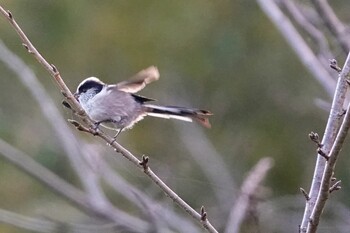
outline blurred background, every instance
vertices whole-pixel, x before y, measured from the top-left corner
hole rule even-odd
[[[314,101],[321,100],[330,103],[331,99],[322,87],[306,69],[273,25],[260,9],[255,1],[204,1],[200,0],[186,1],[67,1],[45,1],[33,0],[11,1],[4,0],[1,5],[10,10],[31,41],[47,60],[58,68],[63,78],[72,91],[85,77],[96,76],[107,83],[116,83],[151,65],[155,65],[159,68],[161,79],[149,86],[139,94],[158,99],[159,104],[176,105],[207,109],[214,113],[211,129],[202,129],[200,125],[148,117],[118,137],[118,142],[140,158],[142,154],[149,155],[152,169],[187,202],[197,210],[204,205],[214,226],[220,231],[224,229],[230,209],[239,194],[239,188],[251,168],[263,157],[273,157],[274,165],[263,181],[265,187],[256,204],[253,217],[246,219],[240,232],[296,232],[303,214],[304,199],[299,190],[299,186],[309,190],[315,162],[316,147],[307,137],[311,131],[323,134],[329,111],[322,109]],[[0,135],[3,140],[30,155],[33,159],[75,186],[81,188],[81,184],[55,133],[42,113],[37,103],[11,70],[0,61]],[[23,215],[44,218],[59,222],[84,223],[87,215],[0,156],[0,208]],[[101,140],[77,131],[70,124],[71,131],[94,150],[93,165],[103,158],[123,178],[155,200],[163,203],[180,215],[187,217],[186,213],[173,204],[145,175],[121,156],[117,155]],[[54,81],[38,62],[24,50],[19,39],[7,21],[0,18],[0,39],[33,70],[52,98],[65,119],[74,118],[71,111],[61,105],[62,97]],[[338,226],[333,232],[344,232],[350,221],[336,215],[332,209],[339,204],[348,215],[350,186],[348,169],[350,161],[346,158],[350,150],[347,145],[343,150],[336,171],[336,177],[342,180],[342,190],[334,193],[326,207],[325,215],[318,232],[328,232]],[[132,215],[144,218],[143,213],[101,180],[101,185],[109,200],[119,208]],[[349,21],[347,1],[335,1],[334,10]],[[0,232],[7,233],[32,232],[5,224],[0,224]],[[347,55],[340,50],[335,50],[334,55],[341,66]],[[229,176],[223,183],[209,177],[221,177],[222,165]],[[225,196],[226,210],[221,210],[217,192]],[[214,153],[217,159],[208,159]],[[211,167],[210,173],[202,167]],[[193,223],[201,232],[199,225]],[[99,172],[98,164],[94,169]]]

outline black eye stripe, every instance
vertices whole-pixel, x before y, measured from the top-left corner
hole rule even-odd
[[[78,91],[79,93],[83,93],[87,91],[89,89],[93,89],[91,88],[98,90],[98,92],[102,90],[103,86],[103,84],[95,82],[96,81],[88,81],[86,82],[79,87]]]

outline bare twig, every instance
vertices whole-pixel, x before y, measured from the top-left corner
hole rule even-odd
[[[330,67],[339,73],[343,70],[339,67],[336,59],[330,59],[329,63],[330,61]]]
[[[339,190],[341,189],[341,180],[337,181],[330,187],[329,192],[329,193],[333,193],[331,192]]]
[[[305,190],[306,189],[300,188],[301,193],[303,194],[307,202],[308,201],[310,200],[310,198],[308,194]]]
[[[6,159],[19,168],[51,189],[56,193],[63,197],[71,203],[87,213],[92,212],[99,216],[112,221],[119,225],[125,226],[138,232],[145,232],[149,227],[147,223],[139,219],[127,214],[120,210],[114,208],[110,205],[103,208],[98,208],[92,203],[93,199],[90,199],[89,196],[63,180],[59,177],[44,167],[37,163],[27,155],[0,139],[0,152]]]
[[[258,0],[258,2],[265,12],[275,24],[277,28],[281,31],[285,38],[299,55],[299,57],[307,66],[318,80],[322,85],[330,96],[333,96],[334,84],[327,72],[317,60],[310,49],[292,25],[288,19],[280,10],[273,0]],[[323,145],[321,155],[330,155],[330,151],[332,147],[341,122],[343,107],[347,89],[347,84],[346,79],[343,75],[339,75],[339,77],[336,88],[329,117],[324,135],[321,144]],[[312,183],[309,194],[310,200],[306,202],[305,210],[302,222],[300,226],[300,232],[306,232],[310,217],[315,205],[318,194],[320,190],[320,186],[326,164],[326,160],[322,156],[318,156],[317,159]],[[323,75],[318,74],[321,70]]]
[[[177,213],[172,210],[167,204],[160,203],[159,201],[153,200],[149,197],[143,192],[130,184],[113,171],[109,164],[102,160],[99,165],[99,167],[102,172],[102,176],[106,182],[106,183],[110,185],[114,190],[122,195],[131,202],[139,206],[140,204],[140,199],[142,196],[142,202],[147,204],[148,207],[152,209],[159,219],[164,219],[170,227],[177,230],[177,232],[187,232],[199,233],[199,228],[193,224],[190,220],[186,218],[181,216]],[[141,207],[144,207],[141,202]]]
[[[26,230],[38,232],[43,233],[55,232],[59,227],[58,225],[53,222],[47,220],[31,218],[21,215],[2,209],[0,209],[0,222],[18,227]]]
[[[347,54],[350,49],[350,35],[349,31],[345,25],[340,21],[328,3],[327,0],[312,0],[311,2],[313,3],[318,13],[330,32],[334,35],[345,53]]]
[[[138,164],[142,166],[145,171],[149,168],[148,167],[149,157],[148,157],[144,155],[142,157],[142,161]]]
[[[258,188],[259,188],[267,173],[271,168],[273,166],[273,162],[272,158],[267,157],[262,159],[253,167],[244,181],[241,188],[241,195],[236,199],[235,204],[232,208],[229,217],[225,232],[228,233],[238,233],[241,225],[246,215],[249,208],[250,203],[253,198],[258,196],[256,192]]]
[[[311,140],[316,143],[319,148],[322,148],[322,145],[320,141],[319,136],[317,133],[311,132],[309,135],[310,140]]]
[[[201,215],[191,207],[182,199],[174,192],[157,176],[155,174],[150,168],[149,166],[145,170],[143,165],[141,165],[142,162],[137,159],[127,150],[123,147],[117,143],[116,143],[114,139],[110,137],[105,134],[99,133],[98,136],[102,138],[113,147],[119,151],[124,157],[132,159],[133,160],[129,160],[134,163],[135,160],[138,163],[134,165],[136,165],[156,184],[163,190],[163,192],[177,204],[182,208],[194,218],[197,220],[201,221],[204,228],[208,230],[210,232],[217,232],[215,228],[209,223],[208,218],[204,221],[201,220]]]
[[[4,141],[0,138],[0,154],[13,164],[18,167],[25,172],[45,185],[64,197],[68,198],[68,200],[80,206],[80,208],[90,208],[86,198],[84,193],[73,186],[66,182],[46,168],[37,163],[29,156],[20,151]]]
[[[0,39],[0,60],[4,63],[15,73],[19,79],[32,95],[38,104],[43,114],[47,120],[51,125],[54,131],[60,140],[66,154],[72,162],[73,167],[74,166],[75,170],[80,178],[85,178],[85,173],[80,161],[77,155],[81,154],[80,149],[76,146],[79,144],[75,136],[74,136],[59,112],[50,96],[46,91],[33,72],[22,60],[8,49]]]
[[[327,162],[329,159],[329,155],[327,155],[327,154],[323,149],[319,147],[318,149],[317,147],[317,151],[318,155],[322,156],[325,160],[326,159]]]
[[[333,176],[335,165],[347,134],[350,127],[350,104],[349,104],[343,121],[337,134],[334,142],[328,155],[329,159],[326,166],[324,170],[321,174],[323,174],[322,180],[319,193],[313,209],[310,218],[309,224],[306,232],[311,233],[316,232],[320,219],[322,213],[327,200],[329,196],[331,185],[331,180]],[[345,87],[345,92],[347,87],[346,79],[349,79],[350,75],[350,53],[349,53],[344,66],[340,75],[339,79]],[[339,101],[336,94],[334,102]]]
[[[346,82],[347,77],[343,75],[345,74],[344,68],[342,72],[339,76],[336,89],[333,100],[332,105],[326,127],[322,142],[322,151],[329,155],[330,155],[329,150],[330,151],[332,147],[339,128],[341,123],[341,114],[343,111],[343,106],[345,98],[348,85]],[[300,231],[303,233],[307,231],[307,228],[311,214],[315,206],[316,200],[319,192],[324,170],[325,169],[326,161],[322,157],[318,157],[316,162],[315,169],[309,195],[310,195],[310,200],[306,204],[303,218],[300,227]]]
[[[322,55],[324,61],[327,62],[329,58],[334,57],[329,47],[328,42],[326,38],[323,33],[310,22],[305,16],[300,9],[301,6],[298,6],[294,1],[286,0],[280,0],[280,1],[297,23],[317,44],[319,48],[318,54]]]
[[[57,69],[54,65],[48,63],[36,49],[32,44],[25,34],[14,19],[13,14],[9,11],[4,10],[4,9],[1,5],[0,8],[0,12],[11,24],[23,42],[24,43],[22,45],[26,48],[28,52],[34,56],[39,63],[43,65],[43,66],[50,74],[56,81],[62,91],[69,100],[69,101],[74,102],[75,107],[79,107],[79,104],[63,81]],[[79,111],[82,114],[84,114],[83,111]]]
[[[201,220],[202,221],[207,221],[207,211],[206,213],[205,209],[203,205],[200,210]]]
[[[222,213],[221,219],[229,214],[231,204],[238,192],[238,189],[233,179],[230,174],[229,170],[222,157],[218,152],[214,146],[199,127],[192,127],[190,128],[184,125],[180,125],[175,127],[176,131],[180,134],[180,138],[185,147],[189,152],[189,153],[194,160],[199,166],[211,184],[216,184],[211,187],[216,197],[219,208]],[[225,187],[225,189],[217,188],[218,187]],[[220,173],[216,172],[220,170]],[[227,190],[231,190],[228,193]]]
[[[20,80],[30,92],[39,105],[41,110],[60,140],[67,155],[74,169],[77,173],[88,194],[85,198],[87,202],[88,207],[80,205],[81,209],[92,214],[102,216],[103,210],[107,211],[113,209],[113,205],[106,198],[98,182],[99,182],[97,175],[89,169],[85,159],[82,158],[83,154],[90,153],[86,151],[82,151],[81,147],[77,146],[82,144],[82,142],[78,142],[76,138],[66,124],[66,123],[55,106],[51,98],[36,77],[32,70],[19,58],[14,54],[0,41],[0,59],[10,68],[15,72]],[[46,185],[52,185],[52,190],[60,190],[60,186],[56,187],[56,183],[45,182],[45,176],[35,176],[35,165],[32,165],[34,177],[35,177]],[[112,215],[110,215],[106,218],[111,221],[115,221],[119,224],[121,223],[119,219]],[[66,199],[74,198],[63,193],[58,193],[65,197]],[[23,169],[29,174],[32,171]],[[20,161],[26,161],[24,158]],[[72,202],[77,202],[73,199]],[[80,192],[84,195],[86,193]],[[33,160],[32,163],[36,163]]]
[[[297,55],[304,65],[314,77],[322,86],[329,96],[333,95],[335,87],[335,83],[333,78],[323,66],[321,62],[318,59],[302,37],[287,17],[283,13],[276,4],[274,0],[257,0],[261,8],[275,25],[293,49]]]
[[[53,131],[58,137],[62,145],[64,150],[80,180],[92,199],[94,199],[93,204],[103,206],[107,205],[107,199],[104,195],[98,183],[98,179],[94,173],[89,169],[83,157],[86,152],[81,149],[78,145],[82,144],[73,134],[58,110],[50,96],[46,91],[33,72],[22,60],[5,47],[5,46],[0,40],[0,58],[12,71],[16,73],[19,79],[32,95],[38,104],[43,114],[52,127]]]
[[[68,119],[68,122],[72,124],[72,125],[76,127],[76,129],[83,132],[90,133],[94,135],[96,134],[96,130],[89,128],[81,124],[77,121],[76,120]]]
[[[64,82],[55,66],[49,64],[34,47],[25,34],[18,25],[14,19],[12,14],[8,11],[5,11],[0,5],[0,12],[12,25],[15,30],[19,35],[28,50],[45,68],[55,80],[59,87],[61,91],[67,99],[70,105],[77,113],[83,121],[89,128],[94,129],[94,125],[80,105],[74,97]],[[149,167],[146,169],[141,165],[139,160],[132,154],[120,145],[112,138],[100,131],[95,134],[99,137],[103,139],[113,147],[114,147],[117,152],[119,152],[126,158],[139,168],[155,183],[177,204],[187,212],[195,219],[200,222],[205,229],[209,232],[218,232],[211,224],[208,220],[202,221],[202,216],[196,211],[191,207],[183,200],[162,181]]]
[[[62,232],[63,228],[64,229],[72,233],[80,233],[85,232],[83,233],[110,232],[114,232],[118,227],[114,223],[108,224],[93,224],[89,225],[85,224],[81,224],[63,223],[46,219],[28,217],[2,209],[0,209],[0,222],[6,224],[21,228],[32,232],[43,233]]]

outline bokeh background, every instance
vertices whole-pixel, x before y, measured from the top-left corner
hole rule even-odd
[[[10,1],[4,0],[1,4],[13,13],[17,21],[36,47],[50,63],[54,63],[72,92],[85,77],[96,76],[108,83],[118,82],[151,65],[159,67],[161,77],[159,81],[148,86],[141,94],[158,100],[160,104],[179,105],[208,109],[215,114],[211,119],[212,128],[208,130],[194,124],[151,118],[147,118],[119,136],[118,141],[136,155],[146,154],[151,157],[152,167],[158,175],[197,210],[202,204],[215,213],[216,200],[213,193],[213,188],[232,195],[232,204],[239,193],[238,189],[248,172],[260,158],[268,156],[274,158],[274,165],[264,182],[266,189],[259,205],[271,212],[270,218],[259,218],[260,232],[296,232],[303,213],[304,203],[299,187],[309,190],[315,161],[315,145],[308,140],[308,133],[314,131],[323,134],[328,112],[318,107],[314,100],[319,99],[331,102],[323,89],[307,71],[273,25],[262,12],[255,1],[204,1],[200,0],[184,1],[81,1],[46,1],[32,0]],[[14,74],[4,64],[0,62],[0,136],[6,141],[29,154],[33,158],[71,183],[80,186],[58,141],[36,103]],[[62,221],[79,221],[84,215],[48,189],[19,170],[0,156],[0,208],[30,216],[41,216]],[[189,145],[197,146],[196,139],[191,137],[191,130],[195,138],[200,133],[222,158],[234,181],[235,190],[211,182],[193,159]],[[16,33],[5,20],[0,19],[0,39],[29,65],[49,92],[65,118],[72,118],[72,113],[61,105],[62,98],[53,80],[38,62],[24,50]],[[332,194],[320,232],[328,232],[335,222],[343,227],[348,226],[346,222],[337,218],[330,209],[339,202],[345,208],[350,205],[348,145],[343,149],[336,171],[336,177],[342,180],[342,190]],[[100,156],[106,157],[119,173],[136,187],[144,189],[149,195],[167,202],[170,208],[178,209],[136,168],[107,148]],[[121,197],[105,187],[106,192],[114,204],[138,216],[138,211],[122,201]],[[71,127],[75,134],[95,146],[105,147],[104,142],[89,135],[77,132]],[[335,10],[341,14],[348,12],[346,1],[335,1]],[[0,232],[9,233],[27,232],[1,223]],[[341,65],[346,55],[338,50],[335,57]],[[225,219],[213,218],[212,223],[219,226],[225,223]]]

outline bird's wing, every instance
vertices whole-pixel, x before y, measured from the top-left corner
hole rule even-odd
[[[143,104],[143,103],[153,101],[157,101],[154,99],[143,96],[134,94],[131,94],[136,101]]]
[[[159,79],[159,72],[156,66],[151,66],[141,71],[128,80],[120,82],[121,83],[116,84],[116,88],[119,90],[130,93],[135,93],[143,89],[146,85]]]

